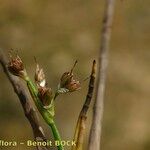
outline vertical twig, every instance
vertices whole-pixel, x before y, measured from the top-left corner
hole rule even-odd
[[[105,88],[106,76],[106,72],[108,61],[108,54],[110,39],[111,33],[111,29],[113,18],[115,2],[115,0],[106,0],[105,12],[104,13],[103,24],[101,38],[101,44],[99,56],[99,64],[98,75],[98,79],[96,93],[96,98],[93,110],[93,119],[90,133],[88,150],[100,150],[100,141],[101,135],[102,121],[104,106],[104,96]]]
[[[74,146],[73,145],[72,150],[82,150],[83,148],[83,142],[85,129],[87,114],[88,109],[91,102],[92,97],[93,93],[95,80],[96,68],[96,62],[94,59],[92,69],[90,77],[88,92],[86,98],[85,102],[84,103],[81,111],[79,115],[75,131],[74,140],[75,142],[76,140],[76,146]]]
[[[24,88],[24,87],[21,83],[18,77],[16,77],[10,74],[7,68],[7,63],[8,63],[7,59],[4,54],[2,50],[0,48],[0,63],[2,66],[4,71],[12,85],[14,89],[14,90],[18,97],[22,105],[24,112],[25,115],[28,120],[29,121],[33,131],[34,137],[36,141],[45,141],[46,139],[45,135],[41,126],[40,127],[38,116],[34,108],[30,102],[29,97],[27,93]],[[37,146],[37,150],[48,150],[48,148],[39,146]]]

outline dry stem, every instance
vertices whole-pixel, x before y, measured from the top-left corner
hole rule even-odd
[[[85,102],[84,103],[84,104],[80,113],[78,119],[75,132],[74,139],[76,142],[76,146],[72,147],[72,150],[82,150],[83,148],[83,142],[85,130],[87,115],[87,113],[89,106],[90,105],[93,93],[94,87],[96,67],[96,62],[94,59],[93,63],[90,79],[89,83],[89,87]]]
[[[31,126],[33,131],[34,137],[36,141],[45,141],[46,139],[45,135],[41,126],[40,126],[38,117],[36,112],[30,101],[29,97],[25,89],[24,90],[24,86],[21,83],[18,77],[16,77],[10,74],[7,68],[8,61],[7,60],[7,59],[4,54],[2,50],[0,48],[0,62],[2,66],[4,71],[12,85],[14,89],[14,90],[18,97],[20,101],[24,111],[24,113],[26,117],[30,123]],[[38,145],[37,150],[47,150],[49,149],[45,147],[41,147],[39,146]]]
[[[105,88],[106,76],[106,72],[108,61],[108,54],[110,39],[111,33],[111,29],[113,18],[114,10],[115,0],[106,0],[106,5],[104,14],[102,31],[101,44],[99,55],[99,59],[98,78],[96,95],[96,99],[93,110],[93,119],[90,133],[88,150],[100,150],[100,139],[101,135],[102,121],[104,105],[104,96]]]

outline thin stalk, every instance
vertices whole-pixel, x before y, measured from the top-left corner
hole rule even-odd
[[[113,20],[114,9],[115,5],[115,0],[106,0],[105,10],[103,20],[102,30],[101,33],[101,45],[99,53],[99,61],[98,74],[98,78],[96,90],[96,98],[93,109],[93,117],[92,124],[90,132],[89,143],[88,150],[100,150],[101,131],[102,127],[102,122],[104,107],[104,97],[106,81],[106,76],[108,61],[108,56],[109,48],[111,33],[111,28]]]
[[[55,141],[58,141],[59,143],[58,147],[57,145],[58,149],[59,150],[63,150],[64,149],[62,145],[61,144],[61,138],[59,132],[55,123],[54,122],[48,125],[51,127]]]
[[[59,94],[56,90],[54,97],[54,101],[56,99]]]

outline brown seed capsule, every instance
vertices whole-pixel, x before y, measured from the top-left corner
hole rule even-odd
[[[66,88],[70,91],[68,92],[72,92],[80,89],[81,87],[81,85],[79,81],[73,80],[71,82],[66,85]]]
[[[47,106],[50,105],[53,98],[53,94],[51,88],[41,87],[39,87],[38,90],[38,96],[41,101],[43,105],[43,106]]]
[[[26,73],[23,63],[21,59],[18,55],[14,58],[12,58],[11,54],[10,56],[10,60],[8,64],[8,69],[13,75],[18,76],[24,78],[24,77],[26,74]]]
[[[72,92],[77,90],[80,89],[81,85],[79,81],[75,80],[74,81],[73,74],[73,70],[77,62],[77,60],[74,65],[73,66],[73,67],[70,72],[65,72],[62,76],[60,80],[60,88],[64,88],[68,90],[68,92]]]
[[[69,72],[66,72],[62,75],[60,85],[61,87],[65,87],[70,81],[71,83],[72,77],[73,79],[73,74]]]

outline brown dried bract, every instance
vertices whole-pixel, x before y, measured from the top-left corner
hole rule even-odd
[[[39,64],[37,64],[35,74],[35,82],[36,82],[38,87],[41,86],[41,87],[45,87],[46,86],[46,82],[45,75],[43,69],[39,67]]]

